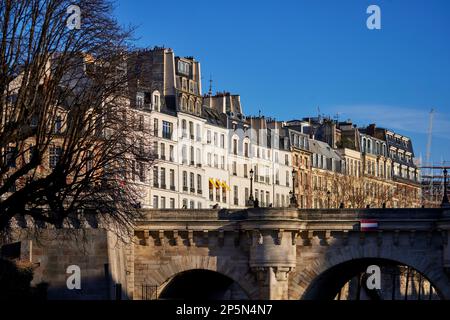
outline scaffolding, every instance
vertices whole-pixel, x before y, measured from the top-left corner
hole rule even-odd
[[[445,172],[450,170],[450,162],[444,161],[439,165],[426,165],[421,167],[422,171],[421,179],[422,197],[422,205],[427,208],[436,208],[441,207],[444,198],[445,182]],[[448,196],[448,189],[447,194]]]

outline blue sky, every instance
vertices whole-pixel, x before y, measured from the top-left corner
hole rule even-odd
[[[176,1],[116,0],[115,14],[122,25],[136,25],[136,45],[142,47],[163,46],[173,48],[178,56],[195,56],[201,62],[203,77],[203,92],[207,91],[209,78],[212,74],[214,91],[227,91],[240,94],[246,115],[262,113],[282,120],[317,115],[319,107],[322,114],[333,116],[339,114],[339,120],[350,119],[361,126],[373,123],[393,129],[414,139],[415,154],[425,159],[429,112],[432,107],[436,111],[433,129],[432,160],[438,162],[446,159],[450,161],[450,0],[357,0],[235,1]],[[375,4],[381,8],[381,30],[370,30],[366,28],[367,6]]]

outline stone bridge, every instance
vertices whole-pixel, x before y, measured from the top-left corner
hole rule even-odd
[[[80,231],[86,241],[73,241],[66,229],[43,229],[39,240],[32,235],[23,234],[19,238],[21,260],[28,260],[36,266],[33,284],[48,283],[48,299],[171,299],[194,298],[241,299],[408,299],[450,299],[450,279],[448,275],[450,264],[449,234],[450,224],[450,211],[442,209],[341,209],[319,210],[255,208],[242,210],[144,210],[144,218],[136,222],[133,240],[118,241],[114,233],[94,226]],[[368,291],[364,285],[369,265],[379,265],[382,276],[380,291]],[[65,282],[68,278],[67,267],[76,264],[81,268],[81,290],[68,290]],[[367,230],[360,227],[363,220],[375,222],[375,228]]]
[[[431,298],[450,299],[450,279],[447,273],[450,266],[450,250],[448,246],[450,223],[450,211],[441,209],[341,209],[319,210],[255,208],[241,211],[219,210],[168,210],[146,211],[145,218],[137,222],[135,233],[135,243],[129,253],[127,284],[128,296],[134,299],[165,298],[190,298],[203,292],[206,297],[235,299],[333,299],[347,283],[350,292],[349,281],[363,273],[369,265],[378,265],[382,270],[406,268],[412,272],[404,279],[397,284],[389,279],[382,280],[384,285],[397,292],[383,293],[378,298],[402,298],[416,294]],[[361,229],[361,221],[368,219],[377,224],[372,230]],[[415,277],[421,278],[418,284],[411,280]],[[430,288],[424,287],[421,281],[426,281]],[[152,298],[147,294],[150,287]]]

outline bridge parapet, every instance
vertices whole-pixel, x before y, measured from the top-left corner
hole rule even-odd
[[[448,245],[450,225],[450,211],[441,209],[332,209],[253,208],[238,210],[215,210],[211,209],[197,210],[144,210],[142,219],[136,221],[136,236],[139,245],[135,248],[143,260],[137,264],[145,269],[154,256],[161,256],[155,265],[167,275],[173,274],[172,269],[184,270],[182,266],[194,265],[230,274],[246,283],[249,273],[254,275],[258,288],[252,297],[263,299],[286,299],[294,294],[290,280],[292,274],[303,278],[305,266],[314,265],[317,257],[336,262],[340,259],[355,259],[363,257],[372,257],[405,258],[404,262],[414,261],[417,252],[430,252],[435,267],[444,270],[450,268],[450,249]],[[366,219],[374,220],[378,226],[370,231],[361,230],[361,221]],[[156,271],[144,279],[138,279],[139,284],[146,279],[155,279],[152,283],[159,286],[164,278]],[[173,257],[169,265],[165,266],[168,252],[172,252]],[[189,259],[182,263],[180,259]],[[253,286],[248,284],[246,288]]]

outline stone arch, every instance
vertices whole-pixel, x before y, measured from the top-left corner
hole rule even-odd
[[[161,265],[160,269],[152,270],[148,270],[146,273],[146,284],[149,284],[157,286],[158,296],[170,282],[174,278],[181,273],[193,270],[204,270],[216,272],[231,279],[238,284],[250,299],[256,299],[258,296],[258,288],[255,277],[249,268],[245,270],[235,265],[230,260],[215,256],[181,256],[170,260],[167,264]]]
[[[305,268],[297,268],[290,278],[289,289],[289,298],[296,300],[305,298],[305,295],[317,279],[327,271],[340,265],[350,262],[359,260],[374,259],[390,261],[400,265],[409,266],[422,274],[431,282],[438,292],[441,299],[450,299],[450,293],[449,278],[445,273],[441,264],[436,262],[436,260],[424,254],[399,254],[400,250],[392,250],[386,249],[377,254],[371,254],[370,250],[356,250],[350,245],[345,247],[333,248],[326,252],[322,258],[316,258],[307,262]]]

